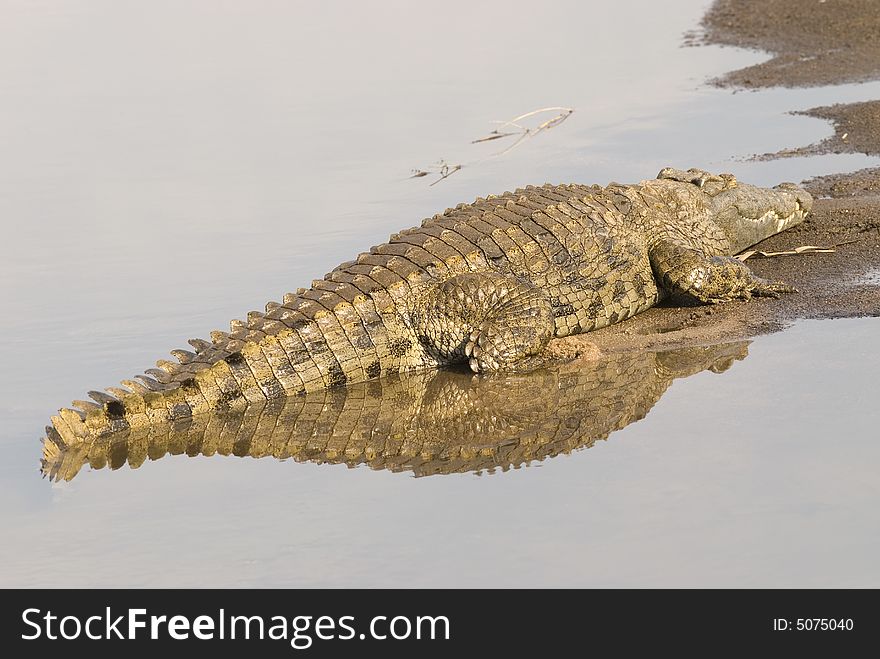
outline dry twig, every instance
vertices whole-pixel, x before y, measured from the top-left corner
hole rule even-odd
[[[472,145],[516,136],[515,140],[507,147],[476,162],[481,162],[486,159],[503,155],[520,145],[525,140],[557,126],[563,122],[574,112],[574,108],[560,107],[547,107],[531,111],[506,121],[491,122],[499,125],[486,136],[471,141]],[[425,169],[419,168],[413,169],[410,178],[421,178],[427,176],[432,172],[438,173],[439,177],[428,185],[435,185],[463,168],[463,164],[451,165],[442,160],[436,165]],[[533,127],[524,126],[524,120],[550,112],[557,112],[552,117]]]
[[[520,144],[526,139],[557,126],[563,122],[574,112],[573,108],[555,106],[535,110],[518,116],[508,121],[495,121],[500,126],[486,136],[472,141],[472,143],[480,143],[516,135],[520,135],[510,146],[498,153],[492,155],[499,156],[505,154]],[[548,112],[558,113],[532,129],[520,123],[524,120]],[[507,132],[500,132],[505,128],[515,128],[519,131]]]
[[[797,247],[791,250],[780,251],[776,252],[769,252],[757,250],[752,250],[744,252],[736,256],[737,259],[743,262],[750,258],[771,258],[781,256],[797,255],[808,253],[834,253],[838,247],[856,242],[855,240],[851,240],[827,246],[820,246],[808,245]]]
[[[449,177],[450,176],[464,167],[461,164],[450,166],[443,161],[441,161],[440,176],[441,177],[434,181],[428,186],[430,187]]]

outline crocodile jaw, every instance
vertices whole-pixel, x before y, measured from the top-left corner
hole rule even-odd
[[[728,232],[730,238],[732,254],[736,254],[769,237],[785,230],[802,222],[807,214],[806,210],[800,208],[787,215],[781,215],[773,209],[756,219],[743,218],[732,235]]]
[[[716,213],[716,222],[723,228],[729,239],[732,254],[736,254],[755,244],[802,222],[811,210],[812,198],[806,191],[792,184],[783,184],[774,188],[759,188],[755,186],[740,185],[715,197]]]

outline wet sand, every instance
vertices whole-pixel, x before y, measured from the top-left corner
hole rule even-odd
[[[687,300],[671,300],[622,324],[585,335],[555,341],[550,349],[557,357],[589,357],[602,353],[663,349],[741,339],[781,329],[795,319],[880,316],[880,287],[877,283],[880,270],[880,168],[814,178],[803,183],[816,199],[812,213],[802,224],[757,245],[761,251],[784,251],[807,245],[838,246],[835,252],[748,259],[747,264],[760,276],[794,285],[799,291],[774,300],[766,298],[708,306],[697,306]],[[712,83],[730,87],[816,86],[871,80],[880,77],[880,13],[874,0],[840,0],[805,3],[800,0],[718,0],[703,19],[704,42],[760,49],[772,53],[769,61],[724,75]],[[835,125],[835,135],[825,141],[796,150],[763,156],[769,158],[843,152],[880,154],[880,100],[812,109],[804,113],[830,120]]]
[[[862,153],[866,155],[880,155],[880,101],[867,101],[858,103],[842,104],[813,108],[796,114],[815,117],[831,121],[835,131],[834,135],[814,144],[758,156],[759,160],[765,160],[788,157],[797,157],[835,153]]]
[[[749,88],[770,87],[805,87],[867,81],[877,79],[880,73],[880,17],[876,0],[717,0],[703,19],[704,41],[711,44],[730,45],[767,51],[772,54],[768,61],[729,73],[713,81],[719,85]]]
[[[807,187],[814,195],[822,197],[839,198],[844,197],[880,195],[880,168],[866,168],[852,173],[834,174],[818,177],[804,182]]]

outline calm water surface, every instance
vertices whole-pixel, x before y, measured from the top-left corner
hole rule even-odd
[[[728,170],[753,183],[769,184],[876,163],[856,155],[753,163],[746,156],[817,141],[831,132],[826,123],[785,111],[876,96],[877,84],[736,94],[703,86],[706,78],[761,60],[760,54],[721,48],[680,48],[681,34],[695,27],[708,2],[446,3],[439,5],[387,2],[352,8],[351,3],[45,2],[6,1],[0,3],[0,216],[7,238],[0,246],[0,342],[4,377],[0,379],[1,585],[879,585],[876,465],[876,320],[809,322],[752,344],[745,355],[693,355],[653,356],[598,366],[596,374],[544,373],[561,393],[546,405],[571,422],[564,439],[527,408],[511,419],[511,388],[545,387],[547,380],[478,386],[457,378],[405,387],[397,416],[386,391],[376,399],[392,436],[404,419],[423,444],[349,453],[320,439],[352,422],[334,415],[335,398],[315,414],[315,445],[271,449],[208,432],[179,444],[149,438],[96,455],[65,456],[57,481],[40,478],[40,430],[59,405],[148,368],[156,358],[307,282],[395,231],[458,202],[529,183],[650,178],[664,165]],[[565,122],[496,157],[511,141],[470,144],[505,120],[547,105],[576,109]],[[449,395],[496,403],[493,418],[456,416],[442,437],[427,431]],[[413,168],[429,169],[440,159],[465,166],[447,179],[407,178]],[[209,454],[266,454],[253,460]],[[579,451],[610,432],[610,441]]]

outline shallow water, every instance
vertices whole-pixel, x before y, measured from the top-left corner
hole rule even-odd
[[[875,381],[880,358],[872,345],[880,325],[877,319],[803,322],[784,332],[743,344],[657,355],[631,355],[520,379],[515,388],[458,381],[453,398],[470,398],[477,415],[442,405],[443,387],[425,393],[422,383],[384,393],[384,411],[364,412],[363,391],[309,413],[273,440],[239,431],[239,422],[174,438],[161,432],[117,448],[110,462],[118,471],[103,468],[108,451],[93,450],[97,469],[84,466],[72,479],[51,485],[35,478],[3,496],[12,506],[4,512],[4,525],[14,529],[1,548],[4,584],[46,585],[535,586],[872,586],[880,584],[877,468],[880,454],[875,432],[880,420]],[[337,463],[361,462],[365,452],[351,429],[365,419],[372,433],[366,443],[380,447],[366,461],[374,467],[347,469]],[[166,451],[264,455],[260,459],[167,455]],[[550,392],[549,379],[558,392],[535,401],[535,390]],[[74,454],[66,467],[83,462]]]
[[[652,177],[665,164],[731,171],[744,180],[764,185],[874,164],[877,160],[853,155],[751,163],[746,156],[815,142],[832,132],[824,121],[785,114],[788,110],[868,97],[875,85],[733,94],[701,85],[708,78],[762,59],[760,54],[725,48],[681,48],[681,35],[696,25],[707,1],[647,2],[623,1],[527,6],[455,2],[421,6],[403,2],[353,9],[350,3],[223,5],[189,2],[5,2],[0,9],[0,217],[8,237],[0,249],[2,451],[0,585],[508,585],[878,584],[868,557],[877,550],[876,487],[869,475],[877,457],[867,439],[877,420],[869,405],[877,357],[868,348],[877,320],[808,323],[753,344],[750,357],[721,378],[705,371],[675,383],[646,420],[618,430],[601,448],[546,460],[533,468],[476,477],[472,472],[416,479],[405,473],[261,460],[168,457],[134,470],[90,472],[86,466],[70,483],[50,485],[39,473],[39,431],[59,405],[148,368],[159,356],[297,287],[424,216],[478,195],[546,181],[604,182]],[[511,141],[470,144],[504,119],[556,104],[576,109],[566,121],[499,155]],[[407,178],[440,159],[465,167],[433,187],[437,176]]]
[[[475,377],[467,370],[435,370],[352,385],[345,388],[255,404],[235,413],[204,415],[176,423],[165,423],[114,434],[91,442],[69,445],[54,433],[44,447],[42,470],[51,480],[60,482],[73,480],[83,467],[118,469],[127,463],[132,469],[167,455],[207,456],[220,455],[334,464],[411,472],[417,476],[505,471],[592,445],[613,432],[643,418],[674,380],[705,370],[721,372],[748,353],[745,342],[654,353],[615,354],[594,361],[586,359],[528,373]]]

